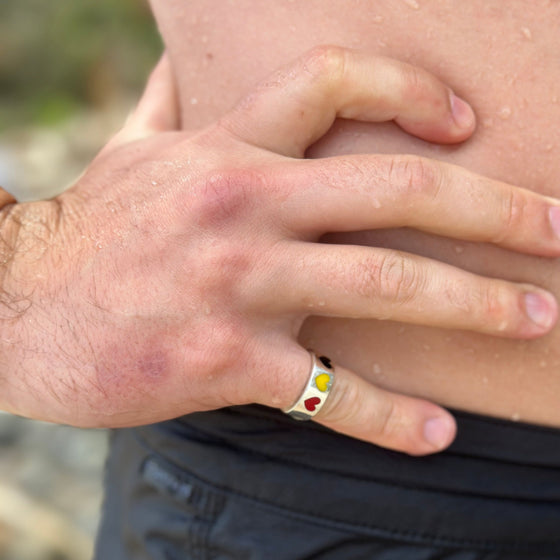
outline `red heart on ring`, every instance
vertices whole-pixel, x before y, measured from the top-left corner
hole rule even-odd
[[[311,412],[315,411],[316,407],[321,401],[321,399],[317,397],[312,397],[310,398],[309,398],[304,401],[304,405],[307,410]]]

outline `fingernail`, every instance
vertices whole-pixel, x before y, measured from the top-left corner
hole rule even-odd
[[[469,129],[473,126],[475,118],[474,113],[470,105],[457,96],[452,91],[450,94],[450,103],[454,120],[458,127],[464,129]]]
[[[541,328],[547,329],[551,327],[555,319],[555,307],[556,309],[555,301],[552,295],[546,294],[528,293],[524,295],[526,312],[531,321]]]
[[[556,236],[560,239],[560,207],[553,206],[549,208],[549,220]]]
[[[431,418],[424,423],[424,437],[426,441],[436,449],[442,449],[448,446],[452,439],[455,431],[454,421],[450,418],[445,416]]]

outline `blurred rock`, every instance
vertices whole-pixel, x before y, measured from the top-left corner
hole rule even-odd
[[[20,201],[25,201],[48,198],[57,195],[73,184],[106,141],[119,129],[135,103],[135,99],[119,99],[102,111],[91,110],[78,113],[55,127],[41,127],[25,128],[6,132],[0,139],[0,184]]]
[[[0,559],[8,560],[87,560],[91,557],[94,535],[97,527],[102,496],[101,476],[107,447],[107,433],[102,430],[84,430],[23,419],[0,412]]]

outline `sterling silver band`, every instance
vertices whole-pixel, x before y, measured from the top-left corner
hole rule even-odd
[[[334,381],[334,369],[329,358],[315,354],[313,351],[309,351],[312,363],[310,374],[306,385],[297,401],[289,408],[282,411],[298,420],[310,420],[319,412],[326,401]]]

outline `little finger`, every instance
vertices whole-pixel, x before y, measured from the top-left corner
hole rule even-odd
[[[413,455],[424,455],[440,451],[449,445],[455,436],[456,426],[453,417],[441,407],[423,400],[392,393],[376,387],[356,374],[346,369],[332,364],[328,357],[310,352],[310,356],[303,357],[303,352],[298,352],[302,357],[293,367],[289,375],[282,374],[285,387],[287,378],[292,382],[285,392],[282,409],[299,420],[312,419],[337,432],[387,448],[404,452]],[[277,402],[269,403],[265,396],[263,404],[278,406]]]

